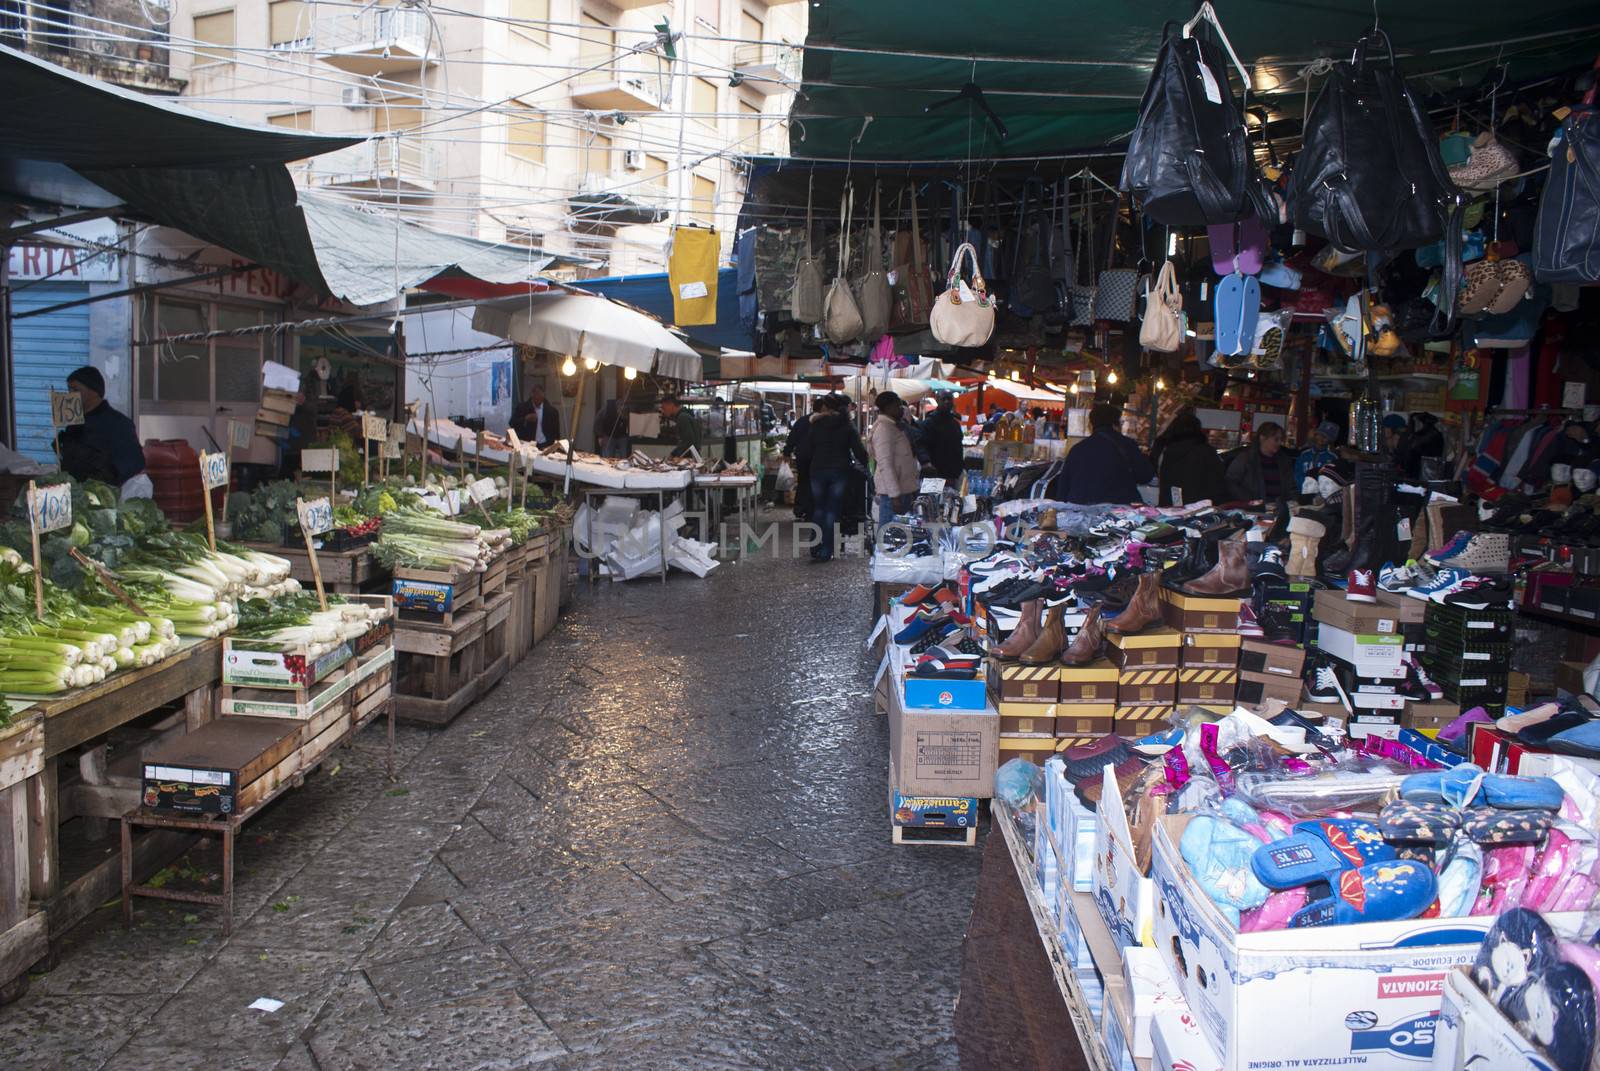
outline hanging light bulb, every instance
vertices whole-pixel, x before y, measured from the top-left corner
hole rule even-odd
[[[1077,383],[1073,382],[1069,388],[1069,392],[1073,395],[1077,395],[1079,392],[1079,387]]]
[[[586,370],[592,372],[596,370],[599,363],[597,360],[590,358],[586,358],[583,363]]]
[[[636,379],[638,374],[637,369],[630,367],[625,367],[623,371],[624,380],[631,381]]]
[[[1013,369],[1010,373],[1010,378],[1013,382],[1020,381],[1020,375],[1017,370]]]
[[[572,357],[568,356],[565,360],[561,367],[561,371],[562,375],[570,377],[576,374],[577,370],[577,366]]]
[[[1117,383],[1118,377],[1116,372],[1113,370],[1107,373],[1106,381],[1108,385],[1114,385]]]
[[[1164,378],[1158,377],[1154,384],[1155,390],[1160,391],[1165,389]]]

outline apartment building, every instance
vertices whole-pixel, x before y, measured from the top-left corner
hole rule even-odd
[[[797,79],[807,8],[802,0],[676,0],[648,4],[632,0],[454,0],[452,5],[404,6],[298,0],[174,0],[170,28],[172,71],[189,103],[238,118],[322,132],[374,134],[375,140],[299,165],[297,180],[312,190],[391,203],[409,218],[439,229],[591,258],[583,276],[629,274],[663,269],[668,228],[673,221],[717,226],[727,244],[745,186],[739,156],[786,150],[785,118]]]

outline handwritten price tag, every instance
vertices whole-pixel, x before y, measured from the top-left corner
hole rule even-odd
[[[382,416],[365,412],[362,416],[363,437],[369,440],[386,440],[388,436],[388,423]]]
[[[82,397],[74,391],[60,392],[51,390],[51,401],[52,424],[57,427],[77,426],[84,424],[84,415]]]
[[[254,431],[252,424],[245,422],[230,420],[228,424],[229,443],[234,450],[246,450],[251,447]]]
[[[301,470],[307,472],[330,472],[337,471],[339,464],[338,452],[336,448],[310,449],[302,451]]]
[[[201,452],[199,462],[203,485],[207,491],[226,486],[229,481],[227,457],[222,453],[209,453]]]
[[[394,440],[390,440],[383,443],[382,457],[393,459],[398,459],[403,456],[402,443]]]
[[[71,488],[67,483],[35,488],[30,506],[30,517],[34,530],[40,534],[72,526],[73,522]]]
[[[490,501],[498,497],[499,491],[493,478],[485,477],[474,481],[470,486],[471,495],[476,502],[483,503]]]
[[[397,446],[403,445],[405,441],[406,431],[406,426],[400,422],[389,422],[387,429],[387,441]]]
[[[941,494],[945,488],[946,482],[943,478],[924,478],[920,480],[919,494]]]
[[[297,509],[301,526],[306,534],[314,536],[327,532],[333,527],[333,515],[329,499],[326,496],[309,501],[297,500]]]

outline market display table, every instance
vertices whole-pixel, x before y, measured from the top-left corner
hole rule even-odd
[[[738,538],[742,540],[747,511],[753,516],[760,479],[754,475],[695,474],[691,491],[708,520],[709,529],[705,538],[721,545],[721,528],[724,517],[724,492],[734,492],[736,516],[739,523]],[[711,533],[717,533],[719,537],[714,540]]]

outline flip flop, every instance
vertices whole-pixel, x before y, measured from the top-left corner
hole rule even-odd
[[[1472,968],[1473,980],[1489,999],[1504,1011],[1511,996],[1527,985],[1535,975],[1553,968],[1559,961],[1559,941],[1549,924],[1537,913],[1523,908],[1511,908],[1490,927],[1481,944]]]
[[[1431,869],[1415,861],[1395,860],[1372,863],[1334,875],[1327,883],[1308,894],[1308,904],[1289,919],[1289,927],[1301,927],[1403,920],[1416,917],[1428,909],[1437,897],[1437,881]]]
[[[1261,884],[1270,889],[1281,889],[1335,879],[1338,874],[1372,863],[1397,860],[1395,849],[1384,841],[1381,829],[1373,823],[1358,819],[1319,819],[1295,823],[1291,835],[1260,847],[1253,854],[1252,867]]]
[[[1449,845],[1462,824],[1462,811],[1442,803],[1401,799],[1389,803],[1379,814],[1378,823],[1386,840],[1393,842],[1419,843],[1436,846]]]
[[[1246,277],[1239,273],[1233,272],[1223,277],[1216,287],[1214,298],[1214,313],[1215,347],[1218,354],[1226,356],[1234,356],[1247,353],[1254,340],[1253,329],[1248,340],[1244,339],[1242,314],[1244,307],[1244,282]],[[1252,316],[1251,325],[1256,321]]]
[[[1230,821],[1206,815],[1191,818],[1185,827],[1179,845],[1180,851],[1196,882],[1221,912],[1236,929],[1241,925],[1241,911],[1261,906],[1268,899],[1268,891],[1256,878],[1250,865],[1252,854],[1260,843],[1252,834]]]

